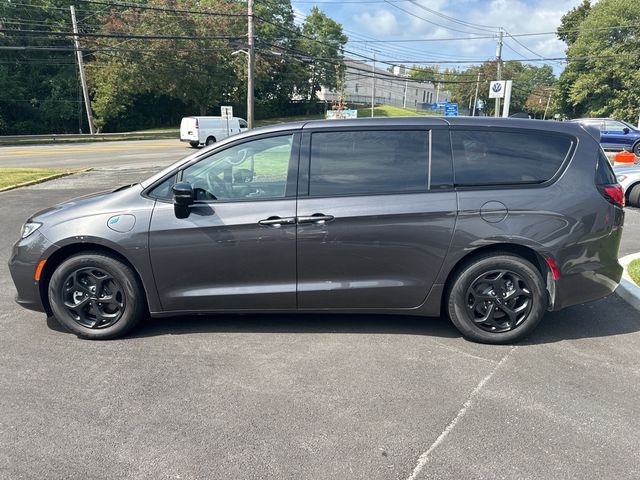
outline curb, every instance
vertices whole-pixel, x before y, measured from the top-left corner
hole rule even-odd
[[[629,275],[627,269],[629,264],[636,259],[640,259],[640,253],[636,253],[620,258],[619,263],[624,267],[623,275],[619,285],[615,292],[617,294],[634,308],[640,311],[640,287],[636,285]]]
[[[41,178],[13,185],[6,187],[0,189],[0,193],[8,191],[15,189],[38,184],[43,183],[47,181],[56,179],[80,173],[84,173],[93,169],[91,168],[87,168],[83,169],[58,173]]]

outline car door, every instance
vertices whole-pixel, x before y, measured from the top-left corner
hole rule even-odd
[[[604,120],[604,130],[602,133],[602,138],[606,140],[606,145],[603,141],[603,147],[612,148],[619,148],[630,147],[634,140],[632,136],[628,134],[629,130],[623,123],[613,120]],[[624,132],[626,127],[626,133]]]
[[[298,308],[303,309],[404,309],[416,307],[423,303],[440,269],[451,238],[456,216],[456,195],[452,188],[452,173],[449,135],[446,128],[407,127],[393,130],[383,129],[341,129],[308,131],[303,136],[298,206]]]
[[[150,223],[149,252],[158,292],[164,311],[265,310],[287,310],[296,308],[296,229],[295,225],[296,205],[295,193],[300,133],[286,132],[242,140],[185,167],[174,176],[150,191],[150,195],[158,197]],[[168,187],[175,180],[192,183],[197,200],[190,208],[190,215],[185,219],[176,218]]]

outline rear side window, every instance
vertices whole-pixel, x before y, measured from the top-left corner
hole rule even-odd
[[[597,166],[596,173],[596,184],[600,186],[603,185],[611,185],[617,183],[617,179],[614,173],[610,163],[604,152],[600,149]]]
[[[451,132],[454,158],[455,184],[459,186],[476,186],[542,183],[550,179],[557,173],[564,161],[572,145],[571,139],[563,136],[540,133],[529,133],[498,131],[469,131],[455,130]]]
[[[368,194],[424,192],[428,189],[429,151],[429,132],[425,130],[405,130],[391,131],[374,130],[370,131],[338,131],[313,133],[311,139],[310,188],[310,196],[364,195]]]

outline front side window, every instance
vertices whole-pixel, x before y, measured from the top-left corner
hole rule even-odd
[[[281,198],[285,196],[294,134],[255,140],[236,145],[214,154],[183,170],[181,181],[192,183],[196,199],[206,201],[214,200],[227,201],[251,199],[260,199]]]
[[[313,133],[311,137],[311,155],[309,195],[316,196],[362,195],[380,193],[405,193],[427,191],[429,131],[381,131],[338,131]]]
[[[239,126],[244,129],[248,128],[248,126],[247,122],[243,119],[239,119]]]
[[[616,121],[609,120],[605,120],[605,131],[614,132],[622,132],[625,127],[625,125],[620,122]]]
[[[571,139],[565,136],[537,133],[527,133],[500,131],[470,131],[454,130],[451,134],[454,159],[455,183],[459,186],[473,186],[541,183],[550,179],[558,172],[572,145]]]

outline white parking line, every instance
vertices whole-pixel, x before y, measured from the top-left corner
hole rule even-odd
[[[407,480],[415,480],[427,463],[430,455],[444,440],[449,434],[460,420],[465,416],[467,411],[472,404],[474,398],[494,375],[503,363],[504,364],[517,347],[515,346],[510,349],[489,374],[482,379],[473,390],[453,420],[448,425],[428,449],[419,457],[415,468]]]

